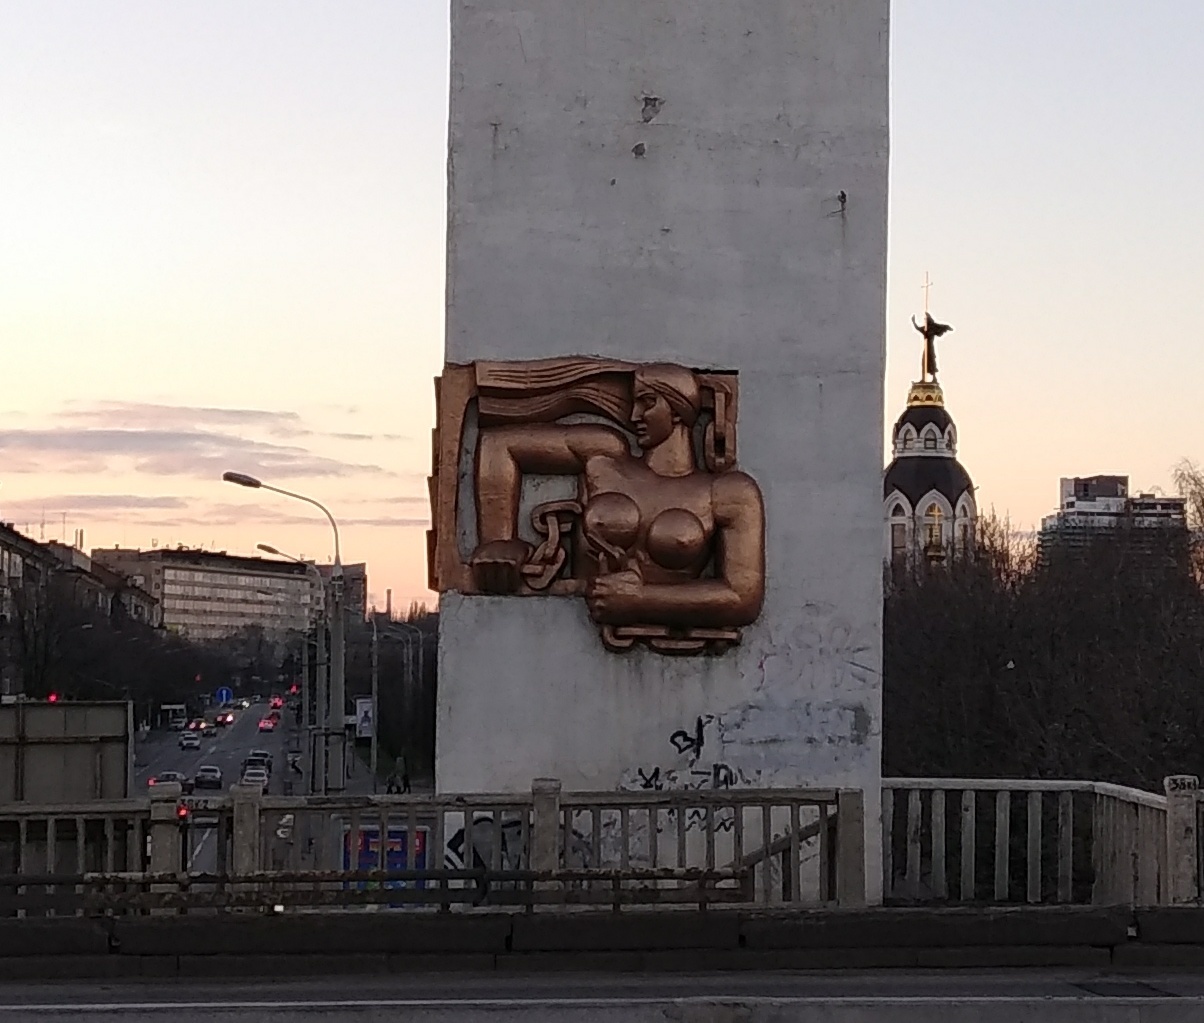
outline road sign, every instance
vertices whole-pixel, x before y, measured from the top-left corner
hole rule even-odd
[[[373,713],[373,700],[369,697],[357,697],[356,702],[356,712],[354,720],[357,738],[370,738],[374,735],[375,723]]]
[[[231,688],[225,687],[218,688],[215,694],[215,701],[220,705],[233,702],[233,693]]]

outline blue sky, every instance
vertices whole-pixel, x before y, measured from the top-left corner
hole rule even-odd
[[[441,362],[447,42],[446,0],[178,0],[3,0],[0,9],[0,320],[6,387],[0,414],[0,515],[51,539],[84,527],[89,545],[183,543],[250,551],[258,541],[321,559],[330,554],[327,528],[304,508],[217,483],[222,468],[247,469],[328,502],[343,522],[345,558],[370,561],[373,593],[421,596],[433,378]],[[907,318],[922,308],[921,282],[931,272],[933,313],[956,327],[941,346],[941,379],[981,501],[1028,527],[1056,502],[1058,475],[1128,472],[1136,486],[1166,485],[1179,456],[1204,457],[1195,388],[1204,371],[1204,193],[1200,190],[1204,4],[1158,0],[896,0],[893,17],[891,238],[886,416],[890,425],[918,368],[919,344]]]

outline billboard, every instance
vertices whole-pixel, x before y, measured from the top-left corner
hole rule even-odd
[[[427,863],[427,848],[429,829],[422,825],[414,830],[414,863],[410,864],[408,859],[409,829],[405,827],[388,826],[383,862],[380,853],[380,828],[376,826],[363,826],[358,834],[358,846],[353,857],[350,829],[343,832],[342,867],[344,871],[371,871],[381,869],[392,871],[431,869]],[[344,884],[348,888],[362,890],[380,888],[393,889],[426,888],[425,880],[419,879],[410,881],[395,879],[387,881],[362,881]],[[401,904],[389,902],[395,906]]]
[[[375,729],[375,717],[373,711],[373,700],[369,697],[357,697],[355,711],[355,726],[357,739],[369,739],[373,737]]]
[[[124,799],[133,793],[133,705],[125,701],[51,702],[19,700],[0,705],[0,802],[57,803],[82,803],[97,799]]]

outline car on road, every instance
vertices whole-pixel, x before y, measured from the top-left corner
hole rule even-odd
[[[203,765],[197,769],[194,778],[194,788],[198,790],[204,788],[223,789],[223,776],[219,767],[212,765]]]
[[[262,769],[270,776],[272,772],[270,759],[260,756],[250,755],[243,761],[242,768],[244,772],[252,768]]]
[[[227,711],[219,712],[215,719],[217,725],[222,726],[226,726],[234,723],[235,717],[233,711]]]
[[[252,766],[243,771],[242,782],[245,785],[254,785],[259,787],[263,793],[267,791],[269,784],[269,776],[265,768]]]
[[[180,750],[191,750],[200,749],[201,744],[200,733],[193,731],[185,731],[180,734],[178,742]]]
[[[273,756],[269,751],[261,749],[251,749],[247,755],[248,759],[263,759],[268,763],[269,774],[273,763]]]
[[[276,710],[282,708],[284,704],[283,697],[279,695],[272,695],[270,702],[271,709]]]
[[[149,788],[157,785],[171,783],[177,783],[181,785],[182,793],[187,794],[192,793],[195,785],[180,772],[174,771],[164,771],[156,775],[149,778],[147,783]]]
[[[190,722],[188,726],[188,730],[201,733],[212,730],[214,726],[212,723],[202,718],[197,718]]]
[[[276,725],[276,721],[270,717],[261,718],[257,729],[261,732],[271,732],[275,730]]]

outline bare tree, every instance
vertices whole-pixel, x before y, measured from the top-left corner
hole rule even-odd
[[[887,774],[949,776],[1092,777],[1158,789],[1165,773],[1204,768],[1204,753],[1195,740],[1204,722],[1204,602],[1182,533],[1118,528],[1081,547],[1037,561],[1030,539],[1015,536],[1004,523],[987,516],[980,526],[977,558],[895,579],[887,593],[884,611],[884,759]]]

